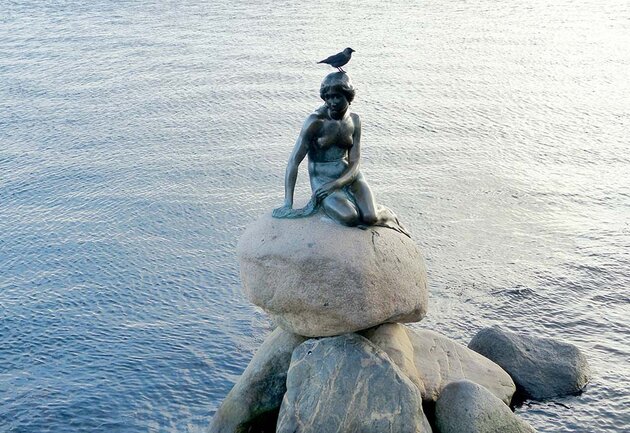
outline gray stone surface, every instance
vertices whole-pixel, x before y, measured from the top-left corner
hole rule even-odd
[[[436,403],[435,422],[440,433],[535,433],[534,429],[512,412],[509,407],[485,388],[470,381],[463,380],[451,383],[445,387]]]
[[[496,327],[480,330],[471,341],[468,347],[499,364],[504,370],[508,372],[518,387],[529,397],[537,400],[569,395],[578,393],[587,383],[590,377],[590,371],[588,363],[583,353],[574,345],[546,338],[536,338],[518,334]]]
[[[516,389],[514,383],[508,374],[495,363],[451,339],[430,330],[417,330],[407,329],[409,337],[414,349],[414,362],[421,380],[424,385],[423,400],[436,401],[445,386],[452,382],[464,379],[468,379],[485,387],[498,398],[508,405]]]
[[[356,334],[347,334],[341,336],[307,340],[294,351],[287,379],[287,390],[282,403],[276,433],[380,433],[384,432],[399,433],[422,433],[432,431],[423,412],[420,392],[390,359],[387,355],[368,340]]]
[[[424,262],[419,250],[411,239],[395,230],[379,227],[371,227],[365,230],[338,225],[318,214],[309,218],[293,219],[276,219],[267,214],[248,227],[239,241],[237,250],[244,293],[251,302],[265,310],[279,326],[297,334],[314,337],[336,335],[368,328],[387,322],[412,322],[421,320],[427,312],[428,294]]]
[[[299,336],[277,328],[263,343],[242,375],[224,400],[213,418],[210,428],[210,433],[236,433],[247,432],[251,422],[261,415],[276,410],[280,407],[286,388],[286,377],[292,353],[295,347],[302,343],[305,339]]]
[[[390,323],[371,328],[361,333],[361,334],[386,353],[390,358],[401,370],[420,390],[422,395],[426,395],[426,389],[415,365],[414,356],[414,349],[407,333],[407,328],[403,325],[394,323]]]

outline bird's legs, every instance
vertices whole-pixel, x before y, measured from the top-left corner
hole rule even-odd
[[[338,67],[336,68],[340,71],[339,72],[345,73],[347,72],[340,67]]]

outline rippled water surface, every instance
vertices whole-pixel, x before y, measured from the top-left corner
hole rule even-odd
[[[379,2],[375,0],[290,2],[236,1],[4,1],[0,2],[0,432],[203,432],[221,401],[271,328],[265,316],[247,303],[240,290],[234,245],[247,224],[281,202],[284,165],[305,116],[319,105],[318,85],[330,68],[314,62],[349,45],[357,51],[347,68],[359,92],[351,108],[363,116],[363,169],[380,201],[396,210],[426,254],[431,290],[431,313],[421,324],[465,343],[482,327],[499,324],[523,333],[557,338],[581,346],[592,364],[593,380],[581,396],[525,404],[516,411],[541,432],[630,432],[630,153],[630,4],[625,0]],[[303,173],[297,194],[304,203],[309,193]]]

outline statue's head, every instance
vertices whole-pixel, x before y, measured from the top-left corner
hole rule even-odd
[[[341,93],[347,98],[348,104],[352,102],[355,96],[355,90],[347,74],[342,72],[335,72],[327,75],[322,82],[320,88],[320,97],[325,100],[325,95],[333,91]]]

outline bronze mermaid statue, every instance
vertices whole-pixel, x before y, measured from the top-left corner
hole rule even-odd
[[[285,197],[283,206],[274,210],[272,215],[277,218],[298,218],[313,215],[320,209],[331,219],[343,225],[365,229],[371,226],[379,226],[391,228],[410,237],[410,233],[402,226],[393,212],[385,206],[377,205],[372,192],[360,169],[360,160],[361,122],[359,116],[348,109],[355,96],[355,90],[347,74],[343,72],[334,72],[325,77],[320,88],[320,96],[326,103],[307,117],[289,159],[285,176]],[[304,208],[293,209],[293,198],[299,165],[307,155],[309,176],[312,193],[310,201]]]

